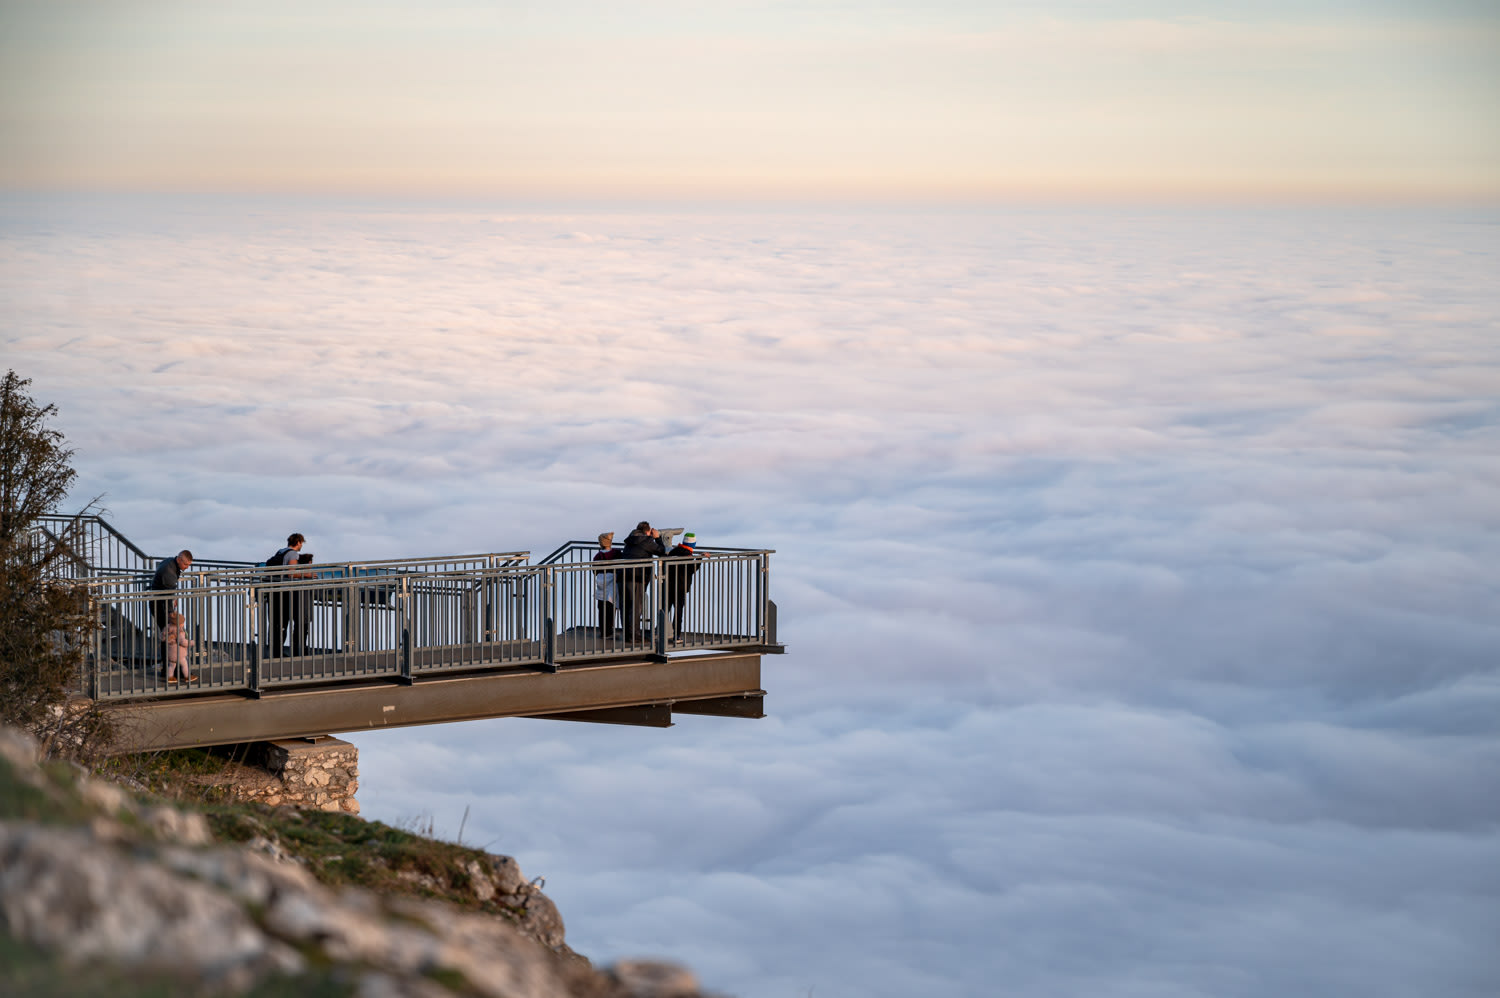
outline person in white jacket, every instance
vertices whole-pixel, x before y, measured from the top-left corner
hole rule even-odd
[[[595,572],[595,597],[600,625],[600,636],[606,640],[613,640],[615,633],[616,607],[619,601],[619,587],[618,572],[611,570],[600,570]],[[606,562],[620,557],[621,552],[613,548],[614,532],[605,532],[598,535],[598,542],[601,550],[594,556],[594,562]]]

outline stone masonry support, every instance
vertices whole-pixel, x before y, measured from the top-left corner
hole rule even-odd
[[[235,799],[260,802],[272,806],[285,806],[357,814],[360,809],[355,797],[358,787],[358,754],[356,746],[337,738],[325,735],[306,738],[282,739],[251,744],[243,757],[248,761],[258,762],[260,767],[249,770],[256,775],[234,780],[230,792]]]

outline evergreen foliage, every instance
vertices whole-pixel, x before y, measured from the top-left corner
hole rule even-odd
[[[102,735],[98,710],[58,710],[78,683],[91,621],[84,592],[62,581],[64,564],[72,557],[78,529],[49,523],[49,530],[40,530],[43,517],[54,512],[66,498],[76,475],[62,433],[47,425],[56,414],[55,405],[41,405],[26,391],[31,382],[10,370],[0,385],[0,721],[35,731],[49,747],[79,749]]]

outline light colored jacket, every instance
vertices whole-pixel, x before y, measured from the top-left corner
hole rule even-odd
[[[166,645],[168,665],[180,668],[186,672],[188,664],[190,642],[185,633],[185,628],[181,622],[169,628]]]

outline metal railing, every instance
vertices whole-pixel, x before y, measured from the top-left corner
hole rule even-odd
[[[88,592],[91,615],[96,625],[85,661],[85,693],[99,699],[156,695],[185,690],[251,690],[256,621],[248,611],[254,596],[250,590],[222,588],[151,592],[141,591],[132,578],[104,578],[81,583]],[[188,669],[198,677],[195,684],[171,686],[166,681],[163,627],[168,611],[181,612],[189,644]]]
[[[597,541],[571,540],[560,545],[537,562],[542,565],[560,564],[571,564],[591,561],[601,550]],[[707,546],[700,545],[695,549],[701,554],[775,554],[774,549],[765,549]],[[612,549],[616,551],[623,551],[623,544],[615,543]],[[681,533],[677,528],[673,528],[673,533]]]
[[[769,551],[711,552],[696,556],[526,565],[523,554],[229,570],[185,573],[187,584],[174,591],[142,592],[132,576],[102,576],[75,583],[86,588],[97,627],[86,665],[86,693],[104,699],[172,696],[208,690],[258,693],[286,686],[382,680],[409,682],[422,675],[453,671],[518,667],[554,671],[565,666],[624,657],[774,644],[774,605],[768,599]],[[169,609],[183,614],[195,682],[169,685],[164,675],[163,623]],[[614,579],[614,601],[601,607],[597,596],[602,572]]]
[[[554,671],[572,665],[684,651],[775,645],[775,605],[768,598],[770,550],[700,548],[695,556],[593,562],[599,546],[589,541],[568,541],[535,565],[525,551],[268,567],[247,562],[197,560],[173,591],[147,591],[160,558],[148,555],[98,516],[44,516],[32,529],[32,543],[38,552],[52,550],[52,578],[85,592],[96,628],[88,635],[79,691],[101,699],[149,698],[213,691],[258,693],[288,686],[376,681],[410,682],[423,675],[464,670],[514,668]],[[170,611],[182,613],[191,682],[169,683],[164,673],[166,621]]]
[[[63,578],[127,577],[148,583],[162,560],[176,555],[149,556],[100,516],[91,514],[78,516],[48,515],[38,517],[33,527],[32,544],[37,547],[46,544],[59,544],[67,556],[57,568]],[[252,567],[254,563],[216,560],[195,560],[194,568],[199,571],[224,570]]]
[[[33,544],[50,542],[61,544],[67,552],[72,568],[80,571],[80,576],[153,573],[160,559],[153,559],[97,515],[66,516],[58,515],[43,515],[34,524]]]
[[[389,577],[409,574],[466,571],[528,564],[530,555],[527,551],[506,552],[412,558],[347,561],[273,566],[251,563],[206,563],[201,569],[197,561],[183,577],[199,585],[252,584],[280,578],[310,577],[322,580],[339,580],[362,577]]]

